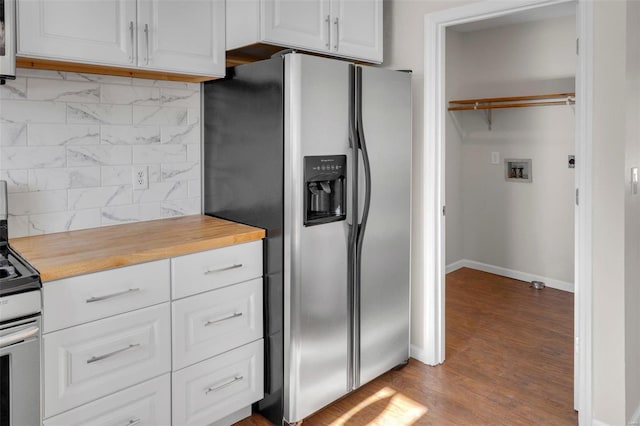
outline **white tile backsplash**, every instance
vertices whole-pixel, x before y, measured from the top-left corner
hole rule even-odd
[[[30,79],[27,90],[27,98],[30,100],[41,100],[61,102],[79,102],[98,103],[100,100],[100,85],[97,83],[89,83],[69,81],[59,81],[52,85],[49,80],[43,79]]]
[[[161,107],[143,106],[137,106],[133,106],[133,123],[137,125],[154,125],[158,126],[162,125],[173,126],[184,126],[188,125],[188,113],[186,108]]]
[[[0,146],[18,146],[27,144],[27,123],[0,123]]]
[[[28,144],[34,146],[61,145],[91,145],[100,143],[100,127],[97,125],[81,125],[59,124],[37,124],[33,123],[28,125]]]
[[[107,124],[125,124],[130,125],[132,122],[132,107],[128,105],[92,104],[78,104],[72,103],[67,105],[67,123],[84,123]]]
[[[41,234],[201,213],[201,182],[200,147],[201,139],[200,84],[171,82],[64,72],[18,69],[17,78],[0,87],[0,179],[8,181],[10,237]],[[132,190],[133,164],[147,165],[149,174],[149,188],[144,190]]]

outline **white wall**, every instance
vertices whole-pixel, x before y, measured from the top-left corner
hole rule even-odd
[[[464,250],[463,213],[463,175],[462,171],[463,139],[464,130],[461,126],[460,113],[449,113],[446,117],[445,175],[446,211],[445,219],[446,233],[446,254],[445,261],[447,265],[465,258]],[[445,78],[447,99],[462,99],[467,98],[464,87],[460,84],[465,78],[467,62],[464,56],[464,38],[463,33],[452,31],[447,31],[446,38],[446,73]]]
[[[625,51],[626,37],[637,37],[637,30],[625,34],[627,4],[632,4],[636,0],[594,2],[594,52],[595,58],[594,73],[593,162],[594,169],[593,178],[592,278],[593,282],[593,404],[594,418],[612,425],[625,425],[628,410],[625,406],[623,395],[628,391],[625,382],[625,358],[640,359],[640,348],[625,345],[625,261],[624,185],[627,181],[624,146],[626,123],[622,101],[627,93],[624,81]],[[413,69],[414,119],[413,127],[414,143],[414,187],[412,275],[412,345],[419,350],[423,349],[424,315],[423,297],[424,279],[421,261],[423,257],[421,236],[423,215],[422,185],[423,173],[422,169],[424,52],[423,39],[423,18],[425,14],[459,6],[464,3],[451,1],[385,0],[385,67],[401,69]],[[638,285],[637,270],[632,280],[628,285]]]
[[[200,84],[195,84],[49,71],[17,69],[17,79],[0,87],[0,179],[8,180],[10,237],[15,237],[86,228],[188,214],[200,213]],[[147,190],[132,190],[132,166],[148,165],[150,185]]]
[[[437,1],[413,0],[384,0],[384,29],[385,35],[384,54],[385,60],[383,66],[394,69],[409,69],[413,71],[412,80],[413,108],[413,145],[412,150],[413,160],[412,201],[413,205],[412,218],[412,256],[411,271],[412,321],[411,340],[414,350],[421,350],[424,345],[423,337],[425,316],[423,303],[424,296],[423,243],[422,237],[423,227],[423,172],[422,168],[423,154],[424,92],[424,14],[466,4],[472,1],[445,0]]]
[[[626,96],[625,72],[626,34],[626,3],[621,1],[607,2],[594,2],[594,27],[593,150],[593,368],[593,415],[595,419],[610,425],[626,425],[625,390],[625,202],[625,135],[626,131],[624,107]]]
[[[448,118],[460,124],[455,134],[447,132],[447,178],[457,172],[459,178],[447,183],[447,243],[462,240],[463,249],[456,259],[448,250],[447,264],[464,259],[547,278],[564,283],[563,288],[572,288],[574,263],[574,203],[575,169],[568,169],[568,154],[575,154],[575,114],[572,106],[492,110],[492,130],[490,131],[482,111],[451,111]],[[452,88],[446,99],[511,96],[534,94],[574,92],[575,60],[575,17],[564,17],[457,34],[449,28],[447,32],[447,54],[461,58],[447,67],[447,86]],[[505,158],[532,158],[533,179],[531,183],[505,181]],[[492,151],[500,154],[500,165],[490,163]],[[449,218],[459,214],[461,224],[451,224]],[[458,141],[462,135],[461,148]]]

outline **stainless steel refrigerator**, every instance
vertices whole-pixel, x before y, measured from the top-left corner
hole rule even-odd
[[[204,213],[266,228],[264,268],[265,322],[265,398],[254,407],[276,424],[297,422],[392,368],[406,363],[409,357],[410,280],[411,74],[290,52],[265,60],[228,69],[227,78],[204,84]]]

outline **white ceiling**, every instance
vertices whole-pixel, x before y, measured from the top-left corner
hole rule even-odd
[[[447,28],[459,32],[469,32],[494,28],[515,24],[538,21],[554,18],[572,16],[576,14],[576,2],[568,2],[559,4],[536,8],[528,11],[515,13],[494,18],[452,26]]]

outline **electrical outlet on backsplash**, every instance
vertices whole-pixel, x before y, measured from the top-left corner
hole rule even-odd
[[[33,235],[201,213],[201,131],[200,84],[39,70],[18,69],[16,79],[0,87],[0,179],[8,181],[10,237]],[[134,171],[146,168],[147,188],[135,189],[132,180]]]

